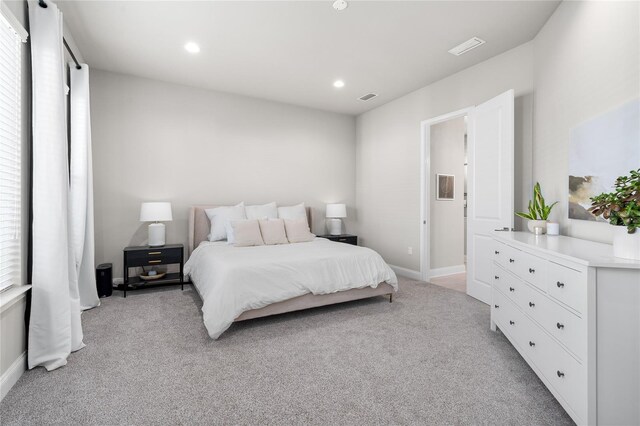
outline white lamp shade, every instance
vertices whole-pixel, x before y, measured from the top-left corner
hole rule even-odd
[[[141,204],[140,217],[140,222],[172,221],[172,217],[171,202],[148,202]]]
[[[326,215],[324,215],[328,218],[345,218],[347,217],[346,206],[345,204],[327,204],[326,207]]]

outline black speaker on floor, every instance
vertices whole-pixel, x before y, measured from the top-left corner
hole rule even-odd
[[[112,263],[105,263],[97,266],[96,271],[96,283],[98,296],[101,298],[104,297],[108,297],[112,295]]]

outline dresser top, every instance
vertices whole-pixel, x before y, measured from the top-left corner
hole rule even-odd
[[[493,236],[497,239],[511,245],[518,247],[531,248],[575,262],[591,267],[640,269],[640,261],[617,258],[613,256],[613,245],[601,243],[565,236],[549,236],[545,235],[537,236],[528,232],[494,232]]]

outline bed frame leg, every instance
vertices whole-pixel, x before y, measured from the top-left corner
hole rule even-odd
[[[393,301],[393,295],[391,292],[389,295],[389,302],[392,303]]]

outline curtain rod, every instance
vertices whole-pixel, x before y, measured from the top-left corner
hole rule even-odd
[[[64,46],[72,58],[76,65],[76,69],[82,69],[82,68],[68,44],[66,40],[63,36],[63,42]],[[39,0],[38,2],[39,6],[43,8],[47,8],[48,6],[44,0]]]

